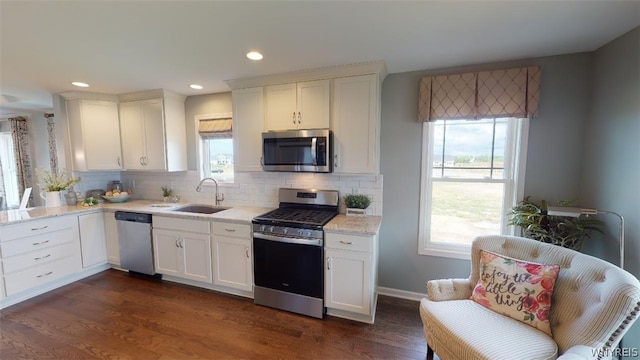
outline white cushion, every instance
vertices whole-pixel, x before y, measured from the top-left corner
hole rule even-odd
[[[543,332],[520,322],[492,311],[470,300],[459,300],[435,302],[427,299],[421,299],[420,313],[425,327],[425,333],[435,337],[433,343],[443,344],[446,348],[457,349],[457,357],[461,359],[489,359],[493,360],[512,359],[556,359],[558,350],[555,341],[549,336]]]

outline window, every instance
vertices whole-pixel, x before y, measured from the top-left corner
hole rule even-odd
[[[197,135],[199,140],[200,178],[212,177],[220,182],[227,183],[233,183],[234,179],[234,162],[232,130],[232,121],[231,114],[217,114],[213,115],[202,115],[196,116],[196,123]]]
[[[507,226],[507,212],[522,196],[528,119],[504,118],[474,120],[442,120],[424,123],[420,213],[420,254],[460,258],[469,258],[471,241],[478,235],[513,233]]]
[[[4,203],[0,201],[0,206],[4,206],[8,208],[17,208],[20,200],[18,192],[18,187],[16,169],[16,162],[12,137],[10,133],[4,132],[0,134],[0,160],[2,172],[1,174],[4,187],[4,193],[0,193],[0,196],[5,197]]]

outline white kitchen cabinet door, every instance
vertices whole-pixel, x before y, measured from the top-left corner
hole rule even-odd
[[[252,256],[251,239],[247,239],[224,236],[214,234],[213,238],[214,276],[213,284],[248,291],[253,291],[252,260]]]
[[[265,109],[265,128],[269,131],[280,130],[328,128],[330,124],[330,80],[318,80],[298,83],[268,86],[265,89],[266,104]]]
[[[107,262],[106,235],[104,218],[102,213],[91,213],[91,214],[78,215],[82,261],[83,268]]]
[[[180,249],[183,255],[183,272],[182,277],[188,279],[209,283],[212,283],[211,249],[211,237],[208,235],[198,234],[182,233],[181,238]]]
[[[139,102],[124,102],[119,105],[121,129],[122,146],[124,163],[124,168],[128,170],[140,170],[144,169],[143,161],[146,153],[146,146],[144,142],[144,115],[143,108]]]
[[[379,111],[380,95],[377,75],[365,75],[363,76],[349,77],[334,79],[334,90],[333,113],[331,128],[334,133],[334,174],[379,174],[379,140],[380,116]]]
[[[167,170],[166,160],[165,133],[163,106],[162,99],[153,99],[147,100],[141,102],[144,122],[144,137],[143,141],[146,147],[145,151],[144,168],[147,170]]]
[[[116,102],[109,101],[82,99],[73,99],[66,102],[72,160],[72,167],[74,171],[107,170],[122,170],[120,139],[120,129],[118,113],[118,106]]]
[[[120,266],[119,243],[117,228],[117,223],[115,217],[115,212],[103,212],[105,228],[106,244],[107,259],[108,263]]]
[[[371,314],[371,301],[372,297],[371,278],[372,274],[371,265],[371,254],[330,249],[325,249],[325,303],[327,307],[367,315]]]
[[[262,134],[264,123],[264,94],[262,86],[261,87],[251,88],[236,90],[232,91],[233,113],[233,125],[232,130],[233,134],[234,154],[234,171],[245,172],[262,171],[261,163],[262,151]]]
[[[179,249],[179,243],[180,233],[175,231],[161,230],[153,229],[153,236],[154,257],[155,265],[155,272],[162,274],[176,276],[180,276],[182,273],[182,255]]]

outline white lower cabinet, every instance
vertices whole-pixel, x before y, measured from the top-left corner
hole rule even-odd
[[[209,222],[205,221],[154,216],[153,242],[155,263],[155,269],[157,273],[212,284],[211,250],[211,237],[209,233]]]
[[[83,268],[108,262],[107,261],[106,235],[105,228],[105,221],[103,213],[98,212],[89,214],[79,215],[78,218]]]
[[[377,235],[357,235],[334,233],[325,233],[325,304],[328,314],[366,322],[373,323],[375,318],[375,309],[377,297]]]
[[[81,271],[82,265],[80,251],[80,242],[77,216],[70,215],[37,220],[0,227],[0,251],[2,255],[3,279],[5,287],[4,296],[9,297],[54,281]]]
[[[108,263],[118,266],[120,266],[120,260],[118,236],[117,223],[115,217],[115,212],[103,212],[104,219],[106,242],[106,247],[107,259]]]
[[[213,244],[213,284],[249,292],[253,292],[252,249],[252,243],[250,225],[215,221],[212,222]]]

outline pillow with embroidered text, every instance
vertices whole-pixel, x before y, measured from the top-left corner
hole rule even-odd
[[[496,312],[523,322],[540,330],[552,336],[549,319],[553,289],[559,272],[559,266],[533,263],[507,257],[480,249],[480,275],[477,283],[473,290],[471,299],[476,302]]]

